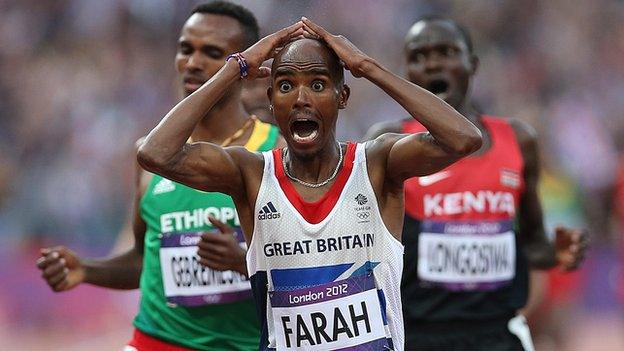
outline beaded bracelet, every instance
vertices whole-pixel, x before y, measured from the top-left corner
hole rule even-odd
[[[248,74],[248,67],[247,63],[245,59],[242,55],[241,53],[235,53],[226,57],[226,62],[230,60],[231,58],[235,58],[236,59],[239,66],[240,72],[240,77],[243,78],[247,76]]]

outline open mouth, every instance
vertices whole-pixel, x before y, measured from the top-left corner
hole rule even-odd
[[[299,119],[292,122],[290,129],[294,140],[300,143],[308,143],[313,141],[318,136],[319,132],[319,123],[313,120],[309,119]]]
[[[195,91],[205,83],[205,80],[199,78],[193,77],[187,77],[183,79],[184,86],[187,91]]]
[[[440,79],[439,79],[431,81],[426,88],[432,93],[439,96],[448,93],[449,88],[449,84],[447,81]]]

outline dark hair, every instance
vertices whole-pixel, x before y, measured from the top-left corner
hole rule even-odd
[[[259,40],[259,27],[256,19],[252,12],[242,6],[230,2],[217,0],[198,5],[192,10],[191,14],[199,13],[206,14],[213,14],[227,16],[233,18],[239,22],[244,32],[245,37],[244,50]]]
[[[440,21],[449,23],[455,27],[462,37],[462,38],[465,43],[470,54],[474,53],[473,52],[473,42],[470,33],[467,28],[450,18],[439,15],[426,15],[419,18],[415,23],[422,22],[420,21],[429,22]]]

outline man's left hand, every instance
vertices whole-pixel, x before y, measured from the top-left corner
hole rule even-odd
[[[213,232],[209,232],[201,234],[201,239],[198,245],[198,254],[200,258],[200,264],[218,271],[225,271],[230,270],[238,272],[247,276],[246,261],[246,251],[240,245],[235,236],[235,232],[233,228],[227,224],[220,221],[212,217],[209,217],[210,222],[218,229],[217,233]]]

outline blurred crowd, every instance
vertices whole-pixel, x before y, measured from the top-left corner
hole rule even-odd
[[[16,327],[52,324],[60,300],[83,311],[88,303],[71,302],[86,294],[103,295],[97,307],[90,304],[85,313],[127,322],[130,317],[119,306],[125,301],[87,287],[68,294],[76,298],[53,299],[33,269],[38,246],[64,244],[86,255],[103,255],[111,250],[128,211],[131,196],[135,140],[150,130],[178,99],[173,62],[180,27],[197,1],[183,0],[0,0],[0,278],[4,282],[0,288],[0,340]],[[542,193],[549,229],[560,223],[589,229],[594,247],[584,271],[595,270],[576,285],[573,299],[592,313],[612,309],[614,304],[622,305],[622,227],[619,223],[624,214],[624,3],[616,0],[565,0],[431,1],[411,0],[381,1],[367,0],[311,1],[238,1],[256,13],[263,35],[292,23],[305,14],[334,32],[345,35],[362,50],[399,74],[404,74],[403,38],[411,24],[422,15],[441,14],[455,19],[470,29],[480,61],[474,92],[476,103],[485,114],[522,118],[539,130],[543,164]],[[339,137],[358,141],[374,122],[407,117],[400,107],[369,82],[347,77],[353,94],[339,122]],[[67,317],[81,330],[79,317]]]

